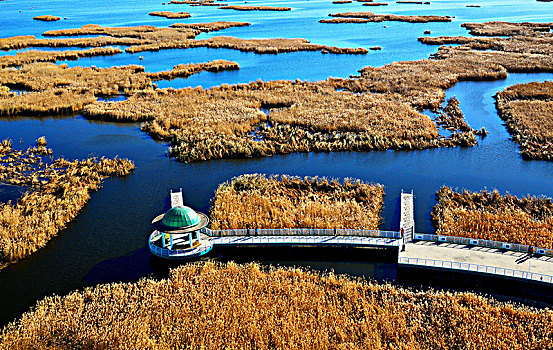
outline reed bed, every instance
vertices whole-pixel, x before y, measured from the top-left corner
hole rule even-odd
[[[436,229],[436,234],[492,240],[553,249],[553,203],[550,198],[536,197],[529,196],[520,198],[508,194],[501,196],[497,190],[490,192],[486,190],[479,192],[470,192],[465,190],[461,193],[456,192],[449,188],[444,186],[436,193],[437,203],[432,212],[432,219]]]
[[[137,45],[143,43],[142,39],[134,38],[120,38],[104,36],[87,38],[75,38],[53,39],[38,39],[33,36],[15,36],[17,37],[0,38],[0,50],[17,50],[30,47],[98,47],[102,47],[112,45]]]
[[[170,154],[184,161],[197,161],[221,158],[250,157],[296,152],[358,150],[413,149],[454,146],[464,143],[462,135],[447,139],[438,137],[436,126],[430,118],[419,113],[409,105],[396,96],[357,94],[350,92],[337,92],[335,84],[328,81],[316,83],[281,81],[269,82],[257,82],[243,85],[225,86],[209,89],[159,90],[153,93],[137,94],[122,102],[99,102],[88,106],[82,111],[85,116],[92,119],[144,121],[142,129],[158,139],[172,141]],[[260,108],[271,109],[267,116]]]
[[[201,32],[221,30],[233,26],[245,26],[241,22],[215,22],[206,28],[203,23],[186,25],[175,25],[170,28],[159,28],[150,26],[130,27],[103,27],[96,25],[86,25],[80,28],[49,31],[44,33],[45,36],[68,36],[91,35],[103,35],[118,40],[134,40],[125,51],[129,53],[134,53],[146,51],[156,51],[166,49],[183,49],[199,47],[218,48],[226,48],[238,50],[245,52],[254,52],[260,54],[276,54],[282,52],[311,51],[321,51],[326,53],[343,54],[366,54],[368,50],[361,48],[340,48],[314,44],[305,39],[274,38],[270,39],[241,39],[233,37],[221,36],[203,40],[195,40],[195,36]],[[14,46],[28,47],[24,45],[37,46],[26,43],[39,41],[39,39],[13,37],[13,41],[0,39],[0,48]],[[102,38],[108,42],[103,36],[96,38],[59,39],[59,45],[65,44],[65,41],[73,41],[84,40],[93,41]],[[56,42],[56,40],[44,40],[43,45]]]
[[[70,222],[74,219],[90,198],[89,193],[99,189],[103,180],[111,176],[124,176],[134,170],[134,164],[126,159],[99,159],[91,158],[80,161],[70,161],[60,158],[49,163],[40,156],[52,154],[46,147],[46,139],[39,138],[36,146],[25,151],[13,150],[9,140],[2,141],[0,148],[0,182],[29,186],[30,190],[16,203],[0,203],[0,268],[29,256],[41,248]]]
[[[289,268],[267,268],[254,264],[240,265],[234,264],[196,263],[182,266],[172,270],[169,277],[161,280],[143,279],[135,283],[114,283],[83,289],[63,297],[53,296],[39,301],[34,309],[2,330],[0,349],[62,348],[113,349],[217,349],[230,348],[253,349],[298,349],[315,348],[338,349],[522,349],[527,350],[548,349],[552,336],[553,313],[547,309],[537,309],[505,303],[470,293],[410,290],[386,284],[378,284],[330,273],[324,274]]]
[[[79,112],[87,105],[97,101],[96,97],[91,92],[81,93],[70,92],[63,89],[54,89],[50,90],[37,92],[29,92],[17,95],[17,94],[0,95],[0,116],[5,117],[19,115],[56,115]]]
[[[142,66],[133,66],[106,68],[69,68],[65,65],[57,65],[49,63],[36,63],[24,65],[19,69],[0,69],[0,85],[25,91],[25,93],[0,95],[0,116],[50,114],[57,114],[80,111],[86,105],[96,101],[96,96],[104,96],[124,94],[129,94],[139,91],[152,90],[152,81],[148,78]]]
[[[167,11],[155,11],[148,14],[151,16],[155,16],[162,17],[170,19],[180,19],[187,18],[191,17],[190,13],[186,12],[176,12],[178,13]]]
[[[411,16],[405,15],[381,14],[377,14],[370,12],[347,12],[343,13],[328,14],[332,17],[351,18],[362,18],[372,22],[395,21],[414,23],[443,22],[451,22],[451,18],[448,16],[427,16],[415,15]],[[369,5],[370,7],[371,2],[362,4],[365,5]]]
[[[454,96],[448,100],[446,105],[442,111],[438,115],[436,119],[437,124],[442,126],[448,130],[453,132],[470,133],[476,135],[487,136],[487,131],[483,128],[479,130],[475,130],[468,125],[460,108],[460,103]],[[476,144],[476,140],[474,140],[474,143],[470,144],[471,146]]]
[[[19,69],[0,69],[0,84],[5,92],[0,92],[0,116],[58,114],[81,111],[86,105],[96,102],[98,96],[107,96],[123,94],[130,95],[139,92],[153,91],[152,80],[171,79],[178,77],[186,77],[202,71],[219,72],[217,71],[239,69],[238,63],[229,61],[217,60],[213,62],[175,66],[171,71],[152,73],[145,73],[143,66],[133,66],[106,68],[69,68],[65,65],[56,65],[48,63],[37,63],[24,65]],[[40,54],[31,52],[28,56],[24,54],[20,57],[18,62],[36,59],[45,59]],[[71,57],[70,51],[65,53],[44,54],[48,58],[65,57]],[[76,55],[85,56],[98,53],[112,52],[110,50],[92,49],[93,52],[85,52]],[[8,87],[24,90],[23,94],[11,94]]]
[[[528,35],[534,35],[537,33],[549,33],[553,27],[553,22],[548,23],[530,22],[515,23],[511,22],[491,21],[492,22],[478,23],[463,23],[461,26],[469,30],[471,35],[480,36],[505,36]]]
[[[206,63],[188,64],[185,65],[181,64],[174,66],[172,70],[168,71],[152,73],[148,73],[147,75],[150,79],[155,80],[160,80],[164,79],[168,80],[173,79],[180,77],[187,77],[198,73],[203,71],[216,72],[231,70],[239,70],[239,64],[235,62],[231,61],[223,60],[215,60]]]
[[[169,26],[169,27],[174,28],[187,28],[199,30],[203,32],[207,32],[218,31],[229,28],[236,27],[243,27],[250,26],[252,23],[244,22],[235,22],[219,21],[214,22],[204,23],[176,23]]]
[[[478,60],[474,57],[466,57],[460,53],[449,58],[396,62],[378,68],[368,67],[362,68],[360,79],[336,80],[336,85],[353,92],[364,92],[368,91],[381,94],[392,95],[400,95],[405,102],[419,109],[431,109],[436,111],[440,109],[445,97],[445,91],[459,81],[466,80],[473,80],[477,81],[505,79],[508,71],[500,65]]]
[[[183,49],[199,47],[216,48],[214,49],[223,48],[232,49],[244,52],[253,52],[259,54],[275,54],[287,52],[308,51],[320,51],[325,53],[342,54],[366,54],[368,50],[361,48],[345,48],[331,47],[326,45],[312,44],[307,39],[293,38],[250,39],[244,39],[226,36],[218,36],[207,39],[199,40],[190,40],[174,42],[164,42],[132,46],[125,50],[129,53],[134,53],[146,51],[156,51],[164,49]]]
[[[71,60],[76,60],[83,57],[105,56],[118,54],[124,52],[120,49],[111,47],[102,47],[98,48],[94,48],[86,50],[71,50],[58,52],[56,51],[39,51],[33,50],[24,52],[20,52],[13,56],[8,55],[0,57],[0,68],[21,66],[27,64],[38,62],[49,62],[54,63],[58,61]]]
[[[283,175],[268,176],[261,174],[242,175],[220,185],[215,192],[210,213],[211,229],[260,228],[294,228],[379,229],[384,192],[382,185],[368,184],[358,180],[346,179],[342,182],[325,178],[302,178]]]
[[[529,159],[540,159],[553,160],[553,121],[551,117],[553,114],[553,82],[547,81],[542,83],[530,83],[511,86],[503,91],[498,92],[495,96],[497,109],[500,117],[506,122],[507,128],[513,140],[519,144],[520,152],[523,157]]]
[[[48,22],[53,21],[58,21],[62,18],[61,17],[49,15],[42,15],[40,16],[36,16],[32,18],[35,20],[44,21]]]
[[[291,9],[290,7],[286,7],[266,6],[258,6],[238,5],[230,5],[226,6],[220,7],[220,9],[224,9],[242,11],[290,11]]]
[[[322,23],[333,23],[337,24],[344,23],[367,23],[371,22],[371,20],[362,18],[332,18],[330,19],[322,19],[317,22]]]
[[[186,0],[182,1],[171,1],[170,4],[187,4],[191,6],[226,6],[229,4],[223,3],[218,3],[213,0]]]
[[[193,39],[197,33],[192,30],[168,28],[160,28],[153,26],[119,27],[103,27],[99,25],[90,24],[77,28],[47,31],[42,34],[47,37],[68,36],[95,35],[102,35],[112,37],[125,38],[123,37],[155,41],[168,39],[172,37],[176,39]]]
[[[151,89],[151,80],[147,78],[142,66],[131,65],[122,67],[104,68],[83,68],[81,67],[69,68],[65,65],[58,65],[47,63],[37,63],[30,65],[25,65],[20,69],[15,70],[11,69],[6,69],[0,70],[0,84],[30,91],[42,91],[60,89],[64,89],[68,92],[84,93],[90,92],[96,95],[113,95],[121,93],[129,93]]]
[[[435,54],[428,60],[397,62],[377,68],[367,67],[362,69],[360,79],[343,80],[340,84],[349,91],[361,92],[368,91],[380,93],[397,93],[403,96],[408,103],[420,109],[426,108],[438,110],[445,96],[445,90],[457,82],[464,80],[478,81],[503,79],[507,76],[507,72],[553,72],[553,38],[550,33],[542,33],[534,32],[534,36],[514,36],[508,39],[500,38],[465,38],[461,40],[457,37],[440,39],[438,43],[458,43],[467,44],[457,47],[441,46]],[[428,42],[426,38],[419,38],[423,42]],[[494,51],[481,51],[490,49]]]
[[[464,45],[457,50],[468,49],[481,51],[486,50],[490,50],[508,53],[514,55],[519,54],[523,54],[527,56],[536,55],[541,55],[532,59],[544,61],[550,60],[553,55],[553,34],[548,31],[553,23],[519,23],[497,22],[488,22],[486,23],[466,23],[462,25],[470,30],[472,35],[478,35],[475,37],[465,37],[461,36],[451,37],[424,37],[418,38],[422,43],[432,45],[457,44]],[[508,36],[508,38],[499,38],[493,36]],[[549,70],[551,65],[541,64],[547,66]]]

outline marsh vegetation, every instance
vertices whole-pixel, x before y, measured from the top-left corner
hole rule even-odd
[[[148,14],[151,16],[155,16],[162,17],[170,19],[180,19],[187,18],[191,17],[190,13],[186,12],[176,12],[178,13],[167,11],[155,11]]]
[[[363,19],[368,22],[373,22],[396,21],[414,23],[443,22],[451,22],[451,18],[448,16],[437,16],[433,15],[429,16],[421,15],[405,15],[383,14],[377,14],[370,12],[348,12],[344,13],[332,13],[328,15],[332,17],[343,18],[354,18]],[[370,6],[387,5],[387,3],[379,3],[367,2],[362,5],[366,6]],[[326,22],[320,21],[324,24]]]
[[[499,302],[475,294],[409,290],[385,284],[377,284],[332,274],[320,274],[297,269],[265,268],[255,264],[241,265],[232,264],[197,263],[184,265],[172,271],[167,280],[142,279],[138,282],[101,285],[72,293],[64,297],[49,297],[39,302],[34,310],[23,315],[19,320],[5,328],[0,337],[0,349],[52,348],[125,349],[137,348],[146,349],[182,348],[197,349],[245,348],[266,349],[342,348],[353,349],[448,349],[470,348],[481,349],[547,349],[553,334],[553,314],[549,309],[541,310]]]
[[[36,146],[23,150],[14,150],[10,140],[3,140],[0,146],[0,182],[28,187],[28,192],[16,203],[0,203],[0,268],[24,258],[41,248],[70,222],[75,218],[90,198],[89,193],[99,189],[104,179],[111,176],[124,176],[134,170],[134,163],[126,159],[99,159],[91,158],[84,160],[69,161],[62,158],[51,160],[44,158],[53,152],[46,147],[46,138],[38,138]]]
[[[382,185],[365,183],[359,180],[346,179],[342,182],[325,178],[301,178],[284,175],[280,176],[268,176],[259,174],[242,175],[220,185],[215,192],[210,213],[211,229],[262,228],[337,228],[375,230],[379,228],[384,192]]]
[[[536,197],[529,196],[520,198],[509,194],[503,196],[496,190],[492,191],[470,192],[466,190],[460,193],[447,187],[443,187],[436,193],[437,203],[432,212],[432,219],[436,228],[436,234],[500,241],[553,249],[553,203],[550,198]]]
[[[547,81],[542,83],[531,83],[512,86],[502,91],[498,92],[495,96],[497,109],[500,116],[505,122],[513,140],[519,144],[521,154],[524,158],[553,160],[553,82]]]
[[[219,8],[222,9],[234,10],[243,11],[290,11],[291,9],[290,7],[286,7],[266,6],[258,6],[238,5],[227,5]]]
[[[57,21],[61,19],[61,18],[57,16],[47,15],[42,15],[40,16],[36,16],[32,18],[35,20],[44,21],[48,22],[53,21]]]
[[[198,161],[211,159],[262,156],[296,152],[358,150],[415,149],[454,146],[464,143],[464,138],[470,136],[463,133],[447,138],[439,137],[436,126],[430,118],[418,112],[396,95],[374,94],[357,94],[346,91],[338,91],[334,80],[315,83],[305,82],[273,81],[231,86],[223,86],[206,90],[200,88],[175,90],[169,89],[134,95],[125,101],[117,102],[100,102],[89,105],[82,111],[85,116],[92,119],[146,121],[141,128],[156,138],[173,142],[169,153],[183,161]],[[262,108],[269,110],[268,114],[263,113]]]

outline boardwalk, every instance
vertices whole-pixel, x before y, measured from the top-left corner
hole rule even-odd
[[[215,247],[220,246],[258,246],[256,247],[268,246],[344,246],[364,248],[372,247],[383,248],[397,248],[399,244],[399,239],[366,237],[346,236],[258,236],[254,237],[236,236],[229,236],[225,237],[213,237],[212,241]]]
[[[553,257],[535,255],[531,258],[525,253],[491,248],[445,243],[419,241],[407,245],[406,250],[399,253],[398,264],[422,267],[450,269],[490,274],[509,277],[519,278],[548,283],[553,283]]]
[[[400,232],[375,230],[351,229],[254,229],[212,230],[205,228],[199,232],[203,240],[207,240],[215,246],[227,247],[232,246],[241,247],[294,246],[315,247],[332,246],[368,248],[396,249],[398,253],[398,265],[457,270],[529,280],[553,284],[553,257],[550,250],[543,249],[542,255],[529,256],[524,252],[527,247],[508,243],[473,240],[466,238],[445,237],[415,233],[414,206],[414,194],[401,192],[400,201]],[[183,205],[182,191],[170,193],[172,207]],[[405,232],[402,238],[401,231]]]
[[[179,192],[175,192],[171,191],[170,194],[171,207],[173,208],[174,207],[184,206],[182,194],[182,189],[180,189]]]
[[[402,189],[400,203],[400,230],[404,233],[404,237],[406,242],[410,242],[412,240],[415,230],[414,211],[413,196],[413,192],[409,193],[404,193]]]
[[[212,230],[206,229],[201,232],[211,237],[211,240],[215,246],[271,246],[276,245],[283,246],[346,246],[363,248],[368,247],[393,248],[397,249],[400,243],[398,232],[392,231],[366,230],[340,229],[263,229],[256,230],[254,229],[249,230],[245,229],[233,230]]]

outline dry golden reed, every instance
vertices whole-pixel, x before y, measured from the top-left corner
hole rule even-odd
[[[262,156],[295,152],[326,151],[398,150],[456,146],[471,146],[477,143],[474,130],[458,130],[446,139],[438,135],[436,125],[427,117],[417,111],[424,109],[441,110],[446,90],[460,80],[494,80],[506,78],[508,72],[553,71],[552,45],[547,45],[551,35],[541,30],[543,23],[535,26],[514,26],[524,33],[507,38],[478,38],[479,42],[466,41],[461,47],[442,46],[429,60],[397,62],[378,68],[368,67],[362,69],[359,77],[329,80],[315,83],[289,82],[259,82],[243,85],[210,89],[153,90],[149,76],[136,66],[123,68],[119,71],[91,72],[102,76],[100,86],[88,86],[72,76],[75,71],[71,69],[60,70],[52,80],[54,68],[37,64],[17,71],[1,70],[0,85],[32,92],[18,97],[0,86],[0,97],[4,104],[3,114],[46,113],[78,110],[89,103],[84,112],[88,118],[145,121],[142,128],[158,139],[172,141],[170,154],[186,162],[222,158]],[[138,40],[140,44],[127,47],[128,52],[180,47],[221,47],[261,53],[273,53],[302,50],[341,53],[365,53],[367,49],[344,49],[312,44],[303,39],[240,39],[220,36],[202,40],[194,40],[196,33],[228,27],[226,23],[214,22],[177,28],[135,27],[105,27],[90,25],[75,29],[46,32],[47,36],[98,34],[105,38]],[[127,102],[90,104],[97,95],[133,94]],[[188,67],[182,66],[159,75],[188,74]],[[498,27],[490,23],[481,25],[480,29]],[[493,51],[481,51],[478,45],[484,45]],[[17,42],[37,39],[13,38]],[[122,86],[116,78],[122,72]],[[45,76],[32,81],[32,75]],[[453,128],[463,126],[455,121]],[[261,109],[270,110],[267,116]]]
[[[433,16],[411,15],[404,15],[382,14],[377,14],[370,12],[347,12],[341,13],[328,14],[332,17],[345,18],[359,18],[364,19],[370,22],[397,21],[415,23],[442,22],[451,22],[451,18],[448,16]],[[365,3],[366,6],[371,6],[376,3]],[[325,23],[323,20],[319,22]]]
[[[460,26],[469,29],[471,35],[480,36],[507,36],[530,35],[535,35],[539,33],[549,33],[553,27],[553,22],[548,23],[530,22],[525,22],[517,23],[498,21],[490,21],[492,22],[478,23],[465,23]]]
[[[195,40],[196,35],[202,32],[220,30],[230,27],[222,22],[214,22],[217,24],[206,26],[188,25],[190,26],[177,25],[167,28],[159,28],[151,26],[127,27],[103,27],[96,25],[86,25],[81,28],[49,31],[44,33],[45,36],[67,36],[90,35],[102,35],[107,37],[67,39],[54,39],[39,41],[44,47],[49,44],[66,45],[72,41],[83,40],[91,43],[95,40],[107,42],[111,40],[129,40],[128,47],[125,51],[129,53],[135,53],[145,51],[156,51],[164,49],[183,49],[199,47],[236,49],[242,51],[263,54],[275,54],[281,52],[310,51],[323,51],[338,54],[367,54],[367,50],[363,48],[340,48],[314,44],[305,39],[274,38],[268,39],[242,39],[233,37],[219,36],[201,40]],[[14,46],[28,47],[40,40],[33,37],[13,37],[15,38],[0,39],[0,49],[10,49]]]
[[[29,186],[29,191],[16,203],[0,203],[0,268],[24,258],[45,246],[48,241],[74,219],[90,197],[88,193],[100,189],[102,180],[110,176],[124,176],[134,170],[134,164],[126,159],[98,159],[92,158],[80,161],[68,161],[62,158],[47,164],[39,155],[48,155],[52,151],[45,148],[46,139],[38,138],[36,147],[23,151],[13,150],[9,140],[4,140],[0,145],[0,182]]]
[[[96,96],[104,96],[125,94],[152,89],[152,82],[144,72],[144,68],[140,66],[133,66],[106,68],[83,68],[79,67],[69,68],[65,65],[57,65],[49,63],[36,63],[24,65],[19,69],[0,69],[0,86],[4,86],[25,91],[25,93],[0,95],[0,116],[39,114],[56,114],[79,111],[86,105],[96,101]]]
[[[47,15],[40,15],[42,16],[37,16],[33,17],[34,20],[45,21],[49,22],[52,21],[59,21],[61,18],[57,16]]]
[[[167,80],[174,79],[180,77],[187,77],[198,73],[203,71],[216,72],[231,70],[239,70],[239,64],[235,62],[231,61],[223,60],[216,60],[205,63],[189,64],[180,64],[171,69],[173,70],[146,74],[151,80],[159,80],[163,79]]]
[[[487,131],[483,128],[479,130],[475,130],[468,125],[460,108],[460,103],[455,96],[448,100],[446,105],[443,109],[437,116],[435,120],[438,125],[440,125],[446,129],[455,132],[465,133],[467,134],[472,133],[476,135],[487,136]],[[474,140],[474,144],[470,144],[471,146],[475,144],[476,140]]]
[[[81,111],[87,105],[96,101],[98,96],[105,96],[143,92],[153,90],[152,80],[169,79],[180,77],[185,77],[204,71],[216,72],[239,69],[238,63],[222,60],[216,60],[212,62],[183,65],[178,65],[169,71],[153,73],[144,73],[144,67],[133,65],[124,67],[102,68],[69,68],[65,65],[58,65],[47,63],[38,63],[43,60],[50,60],[64,59],[111,52],[119,49],[102,48],[83,51],[69,51],[57,53],[42,52],[29,52],[29,54],[16,55],[13,59],[0,59],[0,63],[9,65],[32,61],[38,62],[33,64],[25,64],[19,69],[6,69],[0,70],[0,87],[9,87],[25,91],[21,94],[10,93],[9,88],[4,92],[0,91],[0,116],[50,114],[57,114]]]
[[[4,329],[0,337],[0,349],[234,349],[403,349],[407,350],[458,349],[542,350],[551,348],[553,333],[553,312],[498,302],[475,294],[409,290],[385,284],[381,285],[332,274],[323,274],[288,268],[264,268],[254,264],[245,265],[204,263],[184,265],[172,271],[169,278],[161,280],[143,279],[136,283],[123,283],[102,285],[71,293],[65,297],[53,296],[40,301],[35,308]]]
[[[252,25],[247,22],[236,22],[218,21],[215,22],[203,23],[176,23],[169,26],[171,28],[189,28],[199,30],[205,32],[217,31],[229,28],[236,27],[244,27]]]
[[[290,11],[291,9],[290,7],[286,7],[264,6],[257,6],[237,5],[227,5],[219,8],[224,9],[243,11]]]
[[[442,235],[457,236],[506,242],[553,249],[553,203],[550,198],[530,197],[519,198],[508,194],[501,196],[497,190],[491,191],[471,192],[465,191],[458,193],[449,188],[444,186],[437,193],[437,203],[432,212],[432,219],[436,228],[436,234]]]
[[[51,51],[39,51],[33,50],[20,52],[13,56],[9,55],[3,56],[0,57],[0,68],[21,66],[27,64],[38,62],[49,62],[54,63],[58,61],[71,60],[76,60],[82,57],[105,56],[118,54],[124,52],[120,49],[111,47],[103,47],[99,48],[94,48],[86,50]]]
[[[506,123],[508,131],[511,135],[513,140],[519,144],[521,154],[524,158],[553,160],[553,82],[547,81],[542,83],[536,82],[511,86],[495,95],[497,109],[500,116]]]
[[[154,16],[163,17],[170,19],[180,19],[187,18],[191,17],[190,13],[186,12],[176,12],[178,13],[167,11],[155,11],[149,13],[150,16]]]
[[[384,192],[382,185],[364,183],[359,180],[345,179],[342,183],[324,178],[301,178],[284,175],[278,176],[268,176],[259,174],[242,175],[220,185],[215,192],[210,213],[211,229],[262,228],[336,228],[377,230],[380,226]]]
[[[336,91],[335,83],[326,81],[315,83],[304,82],[274,81],[231,86],[223,86],[206,90],[200,88],[175,90],[160,90],[150,93],[136,94],[123,102],[100,102],[89,105],[82,111],[85,116],[92,119],[146,121],[141,128],[156,138],[172,142],[171,154],[184,161],[197,161],[222,158],[251,157],[294,152],[358,150],[413,149],[453,146],[464,144],[464,139],[475,135],[458,134],[450,138],[439,137],[436,126],[430,118],[418,112],[396,95],[376,94],[359,94],[343,91]],[[260,108],[271,110],[266,115]]]

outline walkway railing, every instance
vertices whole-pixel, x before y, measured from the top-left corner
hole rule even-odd
[[[154,231],[150,236],[149,243],[149,247],[151,252],[156,255],[160,257],[165,257],[169,258],[173,257],[177,257],[185,255],[200,255],[203,251],[208,251],[212,248],[212,244],[203,244],[199,246],[194,248],[180,249],[172,249],[159,247],[154,243],[159,239],[162,234],[158,231]]]
[[[396,239],[401,238],[401,234],[396,231],[368,230],[354,229],[308,229],[304,228],[298,229],[242,229],[220,230],[212,230],[205,228],[200,231],[211,237],[224,237],[247,236],[336,236],[359,237],[385,238]]]
[[[493,274],[501,276],[526,279],[548,283],[553,283],[553,276],[528,271],[516,270],[505,268],[497,267],[475,264],[458,262],[454,262],[420,258],[398,257],[398,263],[402,264],[418,266],[432,267],[449,269],[467,271],[481,273]]]
[[[528,252],[530,246],[519,244],[488,240],[471,238],[463,237],[447,236],[428,234],[414,233],[414,239],[418,240],[448,243],[468,245],[491,248],[507,250],[526,253]],[[553,249],[539,248],[534,247],[534,254],[553,256]]]
[[[399,247],[400,241],[396,239],[390,239],[371,237],[345,236],[223,236],[212,238],[213,244],[217,246],[222,245],[253,245],[257,246],[268,245],[304,245],[327,246],[349,246],[366,247],[370,246],[389,247]]]

